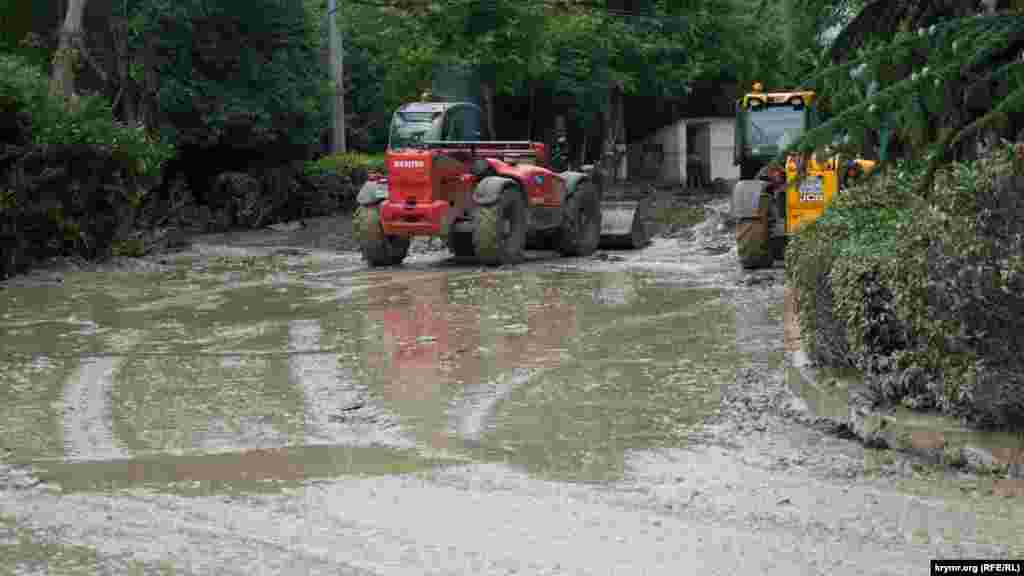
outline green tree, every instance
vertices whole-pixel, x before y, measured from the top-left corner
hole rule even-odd
[[[48,60],[49,52],[38,42],[39,32],[36,28],[38,22],[56,8],[50,2],[26,2],[22,0],[0,0],[0,52],[15,53],[40,67],[44,66]]]
[[[127,81],[139,86],[143,100],[152,107],[150,121],[171,141],[181,146],[211,147],[219,144],[241,149],[262,147],[272,143],[302,147],[315,142],[326,124],[324,109],[327,76],[318,54],[319,40],[314,34],[319,28],[304,4],[277,0],[203,2],[199,0],[131,0],[115,5],[115,18],[124,21],[130,62],[126,63]]]
[[[528,94],[535,90],[568,96],[575,103],[570,120],[578,127],[610,129],[608,114],[618,94],[682,99],[695,81],[746,81],[765,70],[776,70],[774,64],[758,65],[762,59],[779,61],[778,41],[766,44],[758,33],[760,23],[749,12],[753,0],[689,0],[685,2],[654,0],[598,4],[576,0],[529,0],[521,3],[508,0],[448,0],[425,3],[400,3],[395,9],[349,4],[341,15],[354,90],[349,99],[356,115],[382,122],[389,110],[422,92],[440,70],[456,72],[451,77],[472,78],[486,110],[491,94]],[[773,28],[766,36],[777,40],[779,35]]]
[[[921,192],[930,188],[935,170],[950,159],[972,157],[979,142],[1000,137],[1013,138],[1024,126],[1021,115],[1024,110],[1024,62],[1018,57],[1024,46],[1024,7],[1011,2],[1002,11],[963,3],[947,3],[925,0],[905,0],[897,2],[870,2],[839,34],[828,53],[828,66],[814,74],[814,85],[833,114],[832,119],[794,144],[795,149],[811,150],[831,141],[837,134],[849,133],[854,148],[861,150],[876,142],[883,124],[891,126],[896,156],[929,160],[928,176],[922,180]],[[876,87],[872,92],[867,89],[872,82]]]

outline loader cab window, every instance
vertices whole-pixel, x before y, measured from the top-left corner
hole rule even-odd
[[[446,114],[442,140],[447,141],[477,142],[482,140],[482,126],[480,110],[469,106],[460,106],[450,109]]]
[[[444,117],[441,111],[418,111],[400,111],[395,113],[392,122],[389,135],[388,149],[397,149],[415,147],[426,141],[439,140],[441,133],[441,123]]]
[[[763,105],[751,106],[743,116],[746,141],[754,150],[756,154],[774,155],[796,141],[804,132],[807,126],[808,118],[804,106],[782,105]]]

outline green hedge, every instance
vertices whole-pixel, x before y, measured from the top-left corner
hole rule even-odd
[[[383,154],[374,155],[355,152],[341,154],[327,155],[317,160],[305,163],[305,172],[307,176],[339,175],[346,177],[365,177],[365,173],[373,171],[381,172],[385,171],[385,158]]]
[[[100,257],[108,254],[119,233],[130,227],[136,210],[153,186],[158,184],[162,166],[174,154],[171,147],[150,137],[142,128],[124,125],[115,121],[109,104],[99,96],[83,95],[69,106],[49,96],[47,79],[40,70],[17,56],[0,54],[0,139],[4,147],[0,157],[0,278],[22,270],[34,261],[56,255],[81,255],[87,257]]]
[[[924,167],[906,164],[896,165],[839,195],[822,217],[801,231],[787,249],[787,278],[798,288],[801,329],[814,360],[825,365],[858,367],[864,371],[880,401],[897,402],[916,408],[933,408],[970,417],[975,423],[1007,426],[1024,415],[1024,181],[1013,147],[1003,147],[977,162],[948,166],[928,199],[911,195]]]

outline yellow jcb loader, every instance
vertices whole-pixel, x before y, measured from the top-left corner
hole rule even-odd
[[[742,267],[748,269],[769,267],[783,257],[786,239],[807,223],[819,217],[837,192],[849,186],[876,166],[876,162],[860,158],[845,158],[826,147],[825,154],[790,155],[786,157],[784,170],[771,165],[770,161],[804,133],[820,123],[814,91],[797,90],[764,92],[760,83],[755,83],[751,92],[744,95],[736,104],[734,163],[740,167],[740,179],[734,187],[732,199],[732,212],[736,222],[736,235],[738,258]]]

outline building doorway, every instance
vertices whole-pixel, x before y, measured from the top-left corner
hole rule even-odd
[[[705,187],[709,185],[711,180],[710,175],[711,144],[710,139],[710,124],[706,122],[688,122],[686,126],[686,171],[688,187]]]

